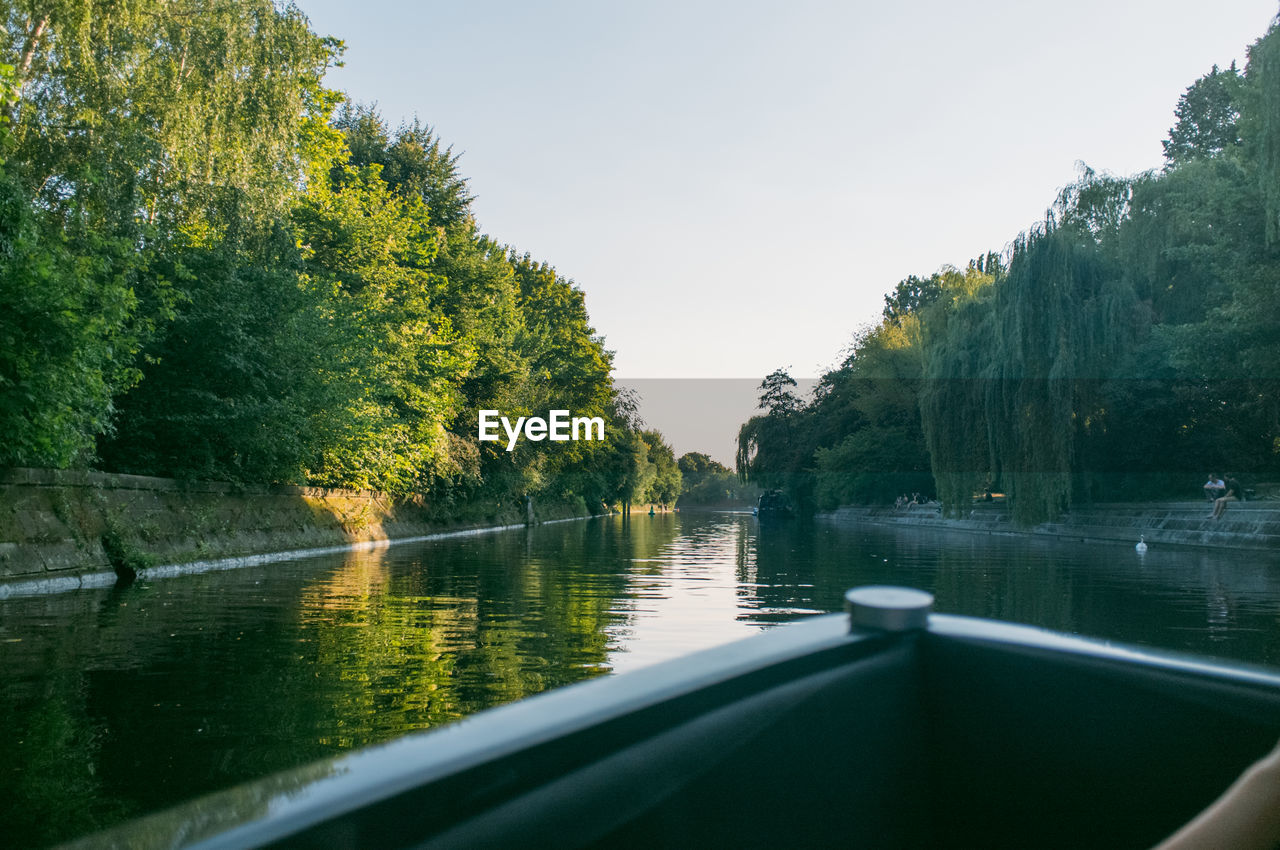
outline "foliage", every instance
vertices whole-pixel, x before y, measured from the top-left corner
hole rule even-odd
[[[922,368],[918,351],[913,346],[902,316],[860,334],[842,367],[826,377],[813,413],[818,416],[838,408],[847,409],[846,420],[857,426],[820,435],[814,451],[814,501],[819,508],[831,508],[840,504],[884,502],[902,493],[932,495],[935,489],[919,413]],[[948,289],[947,275],[933,275],[931,284],[941,298]]]
[[[114,397],[138,381],[139,373],[132,358],[148,325],[138,317],[134,284],[140,269],[127,240],[90,233],[67,234],[44,212],[31,206],[21,182],[0,171],[0,303],[6,308],[0,312],[0,429],[6,436],[0,451],[0,464],[62,467],[85,462],[92,456],[94,436],[111,428]]]
[[[124,5],[61,0],[52,4],[7,3],[0,38],[0,295],[0,421],[8,437],[0,463],[61,466],[98,464],[117,471],[244,482],[288,482],[377,489],[425,501],[445,516],[497,515],[531,498],[595,507],[623,496],[675,499],[680,478],[669,448],[653,433],[642,436],[628,402],[611,386],[612,355],[589,324],[583,292],[550,267],[479,232],[456,154],[420,121],[390,131],[373,108],[347,103],[320,84],[326,68],[341,55],[341,43],[315,35],[298,9],[264,0],[227,0],[214,6],[146,0]],[[514,418],[562,409],[607,420],[605,441],[521,444],[511,453],[476,439],[478,410],[495,408]]]
[[[677,465],[682,474],[684,481],[688,484],[697,484],[710,475],[728,474],[732,471],[704,453],[696,452],[687,452],[677,460]]]
[[[940,282],[936,275],[928,278],[921,278],[915,275],[911,275],[898,283],[893,292],[885,297],[884,320],[900,324],[906,317],[935,302],[941,294]]]
[[[303,248],[303,281],[330,294],[337,331],[330,383],[337,401],[323,410],[326,439],[309,477],[319,483],[404,493],[413,489],[421,477],[452,470],[444,424],[451,420],[456,400],[455,386],[472,356],[438,305],[438,293],[449,286],[446,279],[428,270],[441,242],[437,231],[430,227],[422,200],[395,194],[380,177],[378,166],[341,168],[336,181],[313,181],[294,215]]]
[[[733,502],[744,503],[754,502],[759,494],[756,488],[742,484],[734,471],[703,453],[690,452],[681,456],[676,463],[681,473],[680,505],[719,505]]]
[[[1246,103],[1253,108],[1241,120],[1247,134],[1247,148],[1256,162],[1259,186],[1266,201],[1266,216],[1265,227],[1267,246],[1272,248],[1280,239],[1280,19],[1250,49],[1246,78],[1249,84],[1245,89]]]
[[[641,431],[641,437],[648,448],[647,460],[653,469],[653,480],[644,493],[643,501],[665,505],[674,505],[681,492],[682,486],[682,474],[672,450],[659,431],[651,430]]]
[[[1209,73],[1195,81],[1180,98],[1175,110],[1176,123],[1163,143],[1164,155],[1169,167],[1185,164],[1194,159],[1215,156],[1240,145],[1239,121],[1242,79],[1234,64],[1227,70],[1220,70],[1215,64]]]
[[[804,408],[803,401],[791,390],[798,384],[785,369],[777,369],[761,381],[758,408],[766,412],[754,417],[741,427],[738,437],[738,446],[735,466],[743,483],[751,483],[766,489],[780,487],[797,456],[786,449],[792,445],[799,419],[798,415]],[[762,454],[761,447],[769,449]]]
[[[766,415],[784,418],[794,415],[801,407],[802,403],[792,389],[798,384],[785,370],[779,369],[765,377],[760,386],[761,392],[758,408],[766,411]]]
[[[203,274],[229,230],[259,229],[288,206],[302,169],[297,152],[304,129],[314,116],[319,79],[336,46],[313,35],[296,9],[279,9],[264,0],[244,0],[199,10],[158,2],[106,6],[71,2],[36,7],[21,3],[6,6],[2,47],[14,71],[20,97],[8,100],[4,118],[9,122],[7,192],[12,251],[4,303],[25,306],[0,346],[9,398],[3,405],[29,424],[7,462],[57,465],[84,464],[92,458],[95,438],[111,435],[121,394],[139,381],[166,345],[163,337],[177,306],[223,301],[233,312],[240,305],[207,289]]]
[[[1163,497],[1188,491],[1208,468],[1247,470],[1245,477],[1271,478],[1280,473],[1280,395],[1275,391],[1280,347],[1280,260],[1275,241],[1280,228],[1280,30],[1274,27],[1252,47],[1246,71],[1212,69],[1183,94],[1165,147],[1166,169],[1125,179],[1081,166],[1080,178],[1062,190],[1044,222],[1016,239],[1006,255],[984,254],[963,272],[948,267],[929,277],[908,276],[886,297],[882,323],[859,334],[846,361],[822,377],[814,400],[805,406],[765,405],[770,411],[745,423],[739,437],[739,472],[768,486],[785,486],[797,501],[827,508],[843,502],[889,502],[896,492],[930,491],[930,478],[948,514],[967,512],[974,495],[992,487],[1007,494],[1016,520],[1026,525],[1054,518],[1075,501]],[[776,394],[780,374],[767,378]]]
[[[977,392],[990,458],[991,477],[1000,480],[1013,501],[1015,519],[1028,524],[1056,517],[1071,501],[1074,474],[1086,471],[1076,466],[1078,441],[1088,435],[1097,401],[1091,394],[1092,380],[1105,376],[1105,364],[1124,341],[1125,309],[1132,301],[1123,285],[1115,284],[1092,241],[1074,227],[1047,228],[1022,239],[1015,248],[1008,275],[992,288],[992,323],[953,323],[947,333],[959,337],[940,349],[926,349],[932,388],[955,367],[948,361],[962,350],[977,350],[976,360],[964,355],[960,368],[976,367]],[[952,407],[934,404],[927,414],[930,453],[943,465],[959,433],[978,424],[969,416],[954,417]],[[952,490],[944,501],[953,511],[960,508],[962,495]],[[953,463],[973,455],[958,455]]]
[[[110,437],[99,441],[99,454],[105,466],[139,473],[196,479],[301,482],[315,441],[314,424],[308,420],[328,401],[317,361],[329,345],[329,330],[318,308],[319,294],[299,285],[297,256],[291,233],[280,229],[242,245],[225,238],[218,246],[183,250],[180,263],[191,279],[173,319],[145,348],[144,381],[117,401],[116,427]]]

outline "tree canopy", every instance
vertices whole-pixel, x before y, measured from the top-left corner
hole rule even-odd
[[[612,384],[612,356],[590,324],[583,292],[550,265],[482,233],[472,213],[472,196],[456,155],[431,127],[415,120],[392,131],[372,107],[351,103],[322,85],[323,74],[342,55],[342,43],[315,34],[298,8],[265,0],[227,0],[214,5],[150,0],[121,5],[69,0],[43,4],[14,0],[0,15],[0,304],[0,430],[0,465],[100,468],[165,476],[371,488],[428,501],[453,515],[493,513],[533,497],[596,509],[644,481],[644,494],[672,502],[679,490],[679,470],[659,434],[644,432]],[[496,408],[512,418],[563,409],[607,419],[604,442],[522,443],[512,453],[477,440],[478,410]]]

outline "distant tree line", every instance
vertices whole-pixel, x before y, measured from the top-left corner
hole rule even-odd
[[[0,428],[0,466],[84,467],[173,477],[369,488],[422,499],[457,512],[514,503],[529,494],[598,507],[646,494],[665,471],[661,435],[646,431],[611,383],[612,355],[589,323],[582,292],[550,266],[481,233],[455,155],[429,127],[416,122],[391,130],[372,109],[345,102],[320,81],[343,47],[314,33],[299,9],[266,0],[91,2],[10,0],[0,14]],[[605,442],[520,443],[514,452],[477,440],[477,409],[494,408],[513,418],[561,408],[608,419]]]
[[[753,485],[742,482],[734,471],[703,453],[689,452],[681,456],[677,463],[682,476],[682,489],[680,500],[681,506],[721,506],[733,504],[752,504],[759,498],[759,490]]]
[[[891,502],[898,493],[937,495],[949,515],[967,511],[974,494],[993,489],[1008,494],[1016,520],[1027,524],[1057,517],[1070,503],[1163,497],[1196,492],[1207,471],[1232,471],[1249,480],[1280,480],[1280,184],[1280,29],[1275,24],[1250,48],[1247,68],[1213,69],[1190,86],[1179,100],[1162,170],[1124,179],[1083,167],[1078,181],[1065,188],[1042,221],[1001,253],[984,253],[965,267],[902,280],[888,296],[881,323],[857,333],[844,362],[822,377],[812,400],[797,399],[790,376],[780,369],[763,380],[760,413],[739,434],[738,472],[765,487],[786,487],[802,505],[825,509],[841,503]]]

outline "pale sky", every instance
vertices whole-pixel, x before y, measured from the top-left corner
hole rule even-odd
[[[834,365],[857,329],[878,321],[885,293],[907,274],[925,274],[1004,246],[1038,219],[1076,172],[1076,161],[1123,176],[1158,167],[1178,96],[1213,65],[1244,64],[1247,46],[1263,34],[1278,9],[1277,0],[1012,2],[703,2],[699,0],[628,2],[420,2],[300,0],[316,31],[346,41],[345,67],[332,71],[326,82],[361,102],[375,102],[391,127],[416,115],[461,156],[459,167],[477,198],[473,208],[483,232],[551,264],[584,291],[592,323],[616,353],[616,373],[623,378],[757,378],[781,366],[811,377]]]

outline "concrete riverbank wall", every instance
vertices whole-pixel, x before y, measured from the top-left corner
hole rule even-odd
[[[465,522],[441,522],[424,503],[398,502],[379,492],[284,486],[247,487],[223,483],[193,482],[96,472],[37,469],[0,469],[0,597],[113,584],[119,575],[174,572],[173,566],[196,563],[234,566],[235,559],[426,536],[467,529],[523,524],[527,517],[518,507],[477,512]],[[573,516],[572,509],[539,510],[539,520]]]
[[[1203,501],[1101,504],[1076,507],[1058,521],[1030,527],[1020,527],[1014,524],[1007,506],[1000,503],[976,503],[966,516],[958,518],[943,518],[938,505],[918,505],[905,508],[848,506],[820,515],[823,520],[847,524],[866,523],[898,526],[935,527],[985,534],[1011,534],[1049,536],[1068,540],[1137,543],[1142,536],[1148,544],[1272,550],[1280,552],[1280,500],[1267,500],[1230,503],[1222,517],[1216,520],[1209,517],[1211,506]]]

